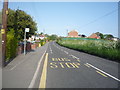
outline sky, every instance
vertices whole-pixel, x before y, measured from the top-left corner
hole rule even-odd
[[[39,34],[41,32],[43,32],[47,34],[56,34],[59,36],[66,36],[67,34],[67,30],[69,31],[73,30],[77,30],[79,34],[85,34],[86,36],[90,36],[91,34],[96,32],[100,32],[104,34],[111,34],[115,36],[116,37],[118,37],[118,10],[117,12],[118,7],[118,3],[116,2],[10,2],[9,4],[9,8],[16,10],[17,9],[24,10],[27,14],[31,15],[37,24]]]

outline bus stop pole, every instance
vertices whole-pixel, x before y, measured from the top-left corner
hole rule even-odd
[[[25,30],[24,37],[24,55],[26,55],[26,32]]]

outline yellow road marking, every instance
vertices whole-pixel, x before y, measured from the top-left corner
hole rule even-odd
[[[57,68],[58,67],[55,62],[51,63],[50,62],[50,67],[53,68]]]
[[[60,60],[62,59],[58,58],[57,57],[58,61],[62,61]]]
[[[80,63],[72,63],[77,67],[75,68],[79,68]]]
[[[61,67],[64,68],[63,63],[60,63]]]
[[[46,80],[47,68],[48,55],[48,53],[46,53],[46,55],[44,63],[43,69],[40,82],[39,88],[45,88],[46,86]]]
[[[83,64],[86,66],[90,68],[91,67],[87,64]]]
[[[53,59],[52,57],[52,61],[55,61],[54,57]]]
[[[98,71],[95,71],[105,77],[108,77],[106,75]]]
[[[75,66],[72,63],[65,63],[67,65],[68,68],[75,68]],[[72,65],[70,66],[70,65]],[[72,67],[71,67],[72,66]]]
[[[81,62],[79,61],[81,60],[77,59],[78,62]]]

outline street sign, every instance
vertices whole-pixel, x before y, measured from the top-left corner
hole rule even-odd
[[[1,34],[5,34],[5,29],[1,29]]]
[[[25,32],[29,32],[29,28],[25,28]]]

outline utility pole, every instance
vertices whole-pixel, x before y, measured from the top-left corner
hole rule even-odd
[[[2,37],[2,64],[3,68],[5,66],[5,62],[6,48],[6,39],[7,25],[7,21],[8,7],[8,0],[4,0],[3,6],[2,17],[2,27],[1,31]]]

